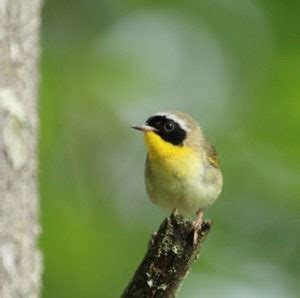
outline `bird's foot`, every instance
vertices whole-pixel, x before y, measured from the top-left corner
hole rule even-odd
[[[194,232],[193,235],[193,244],[196,245],[197,243],[198,237],[198,233],[201,229],[202,224],[203,220],[203,211],[199,211],[196,213],[197,217],[196,220],[192,222],[192,227]]]

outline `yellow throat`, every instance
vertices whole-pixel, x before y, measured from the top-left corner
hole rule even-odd
[[[162,166],[161,170],[167,171],[172,173],[178,176],[183,176],[188,174],[192,174],[196,169],[199,164],[199,156],[192,147],[177,146],[172,144],[164,140],[159,136],[153,132],[146,132],[144,135],[146,145],[148,149],[149,155],[148,157],[153,166],[155,165],[160,167]]]
[[[194,150],[191,148],[181,146],[177,146],[170,143],[164,140],[159,136],[153,132],[146,132],[144,135],[145,142],[149,152],[149,158],[151,159],[162,158],[162,159],[167,158],[178,158],[186,156],[187,154],[191,154]]]

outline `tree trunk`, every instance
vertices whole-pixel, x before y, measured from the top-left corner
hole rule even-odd
[[[42,267],[42,258],[37,246],[37,239],[40,229],[38,221],[37,162],[37,128],[38,124],[37,107],[37,88],[38,82],[37,65],[39,54],[39,33],[41,0],[0,0],[0,298],[7,298],[23,297],[28,298],[39,296],[41,287],[40,283]]]

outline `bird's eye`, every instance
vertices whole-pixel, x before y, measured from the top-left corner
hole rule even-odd
[[[169,132],[173,130],[174,128],[175,127],[173,122],[166,122],[164,125],[164,130],[167,132]]]

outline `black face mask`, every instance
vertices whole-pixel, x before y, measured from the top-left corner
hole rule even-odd
[[[155,133],[161,137],[164,140],[174,145],[182,146],[187,134],[185,130],[177,123],[173,120],[172,119],[168,119],[167,116],[163,116],[157,115],[158,116],[153,116],[149,118],[146,122],[146,124],[156,129]]]

